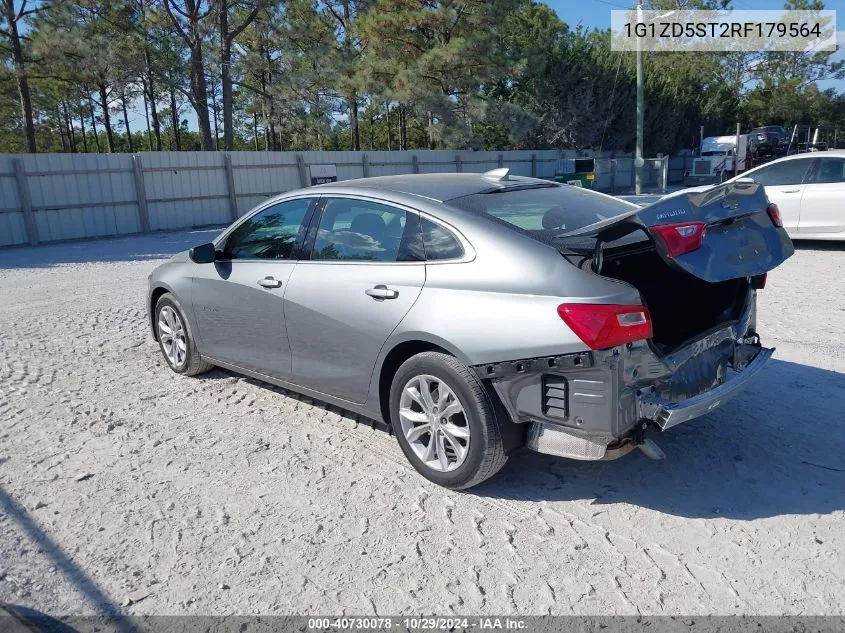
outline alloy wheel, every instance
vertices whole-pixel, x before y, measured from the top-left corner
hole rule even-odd
[[[159,312],[158,327],[159,338],[165,355],[172,365],[180,368],[184,363],[187,356],[187,341],[185,328],[182,319],[176,310],[168,305],[164,305]]]
[[[455,392],[442,379],[429,375],[418,375],[408,381],[402,390],[399,406],[399,418],[403,434],[414,453],[428,467],[439,472],[453,471],[464,462],[468,453],[470,440],[470,429],[464,408]]]

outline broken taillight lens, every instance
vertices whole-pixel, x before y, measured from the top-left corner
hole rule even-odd
[[[589,348],[595,350],[604,349],[652,337],[652,323],[648,310],[641,305],[597,304],[585,304],[567,303],[559,306],[557,310],[560,317]]]
[[[782,228],[783,225],[778,206],[773,203],[769,203],[767,207],[767,212],[773,224],[777,227]]]
[[[668,252],[671,257],[676,257],[698,249],[701,245],[706,231],[706,224],[702,222],[693,222],[691,223],[658,225],[650,227],[650,232],[658,236],[667,248]]]

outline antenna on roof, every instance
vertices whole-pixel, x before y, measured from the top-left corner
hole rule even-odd
[[[488,171],[483,173],[482,176],[487,179],[498,181],[505,181],[509,180],[509,168],[505,167],[506,168],[499,168]]]

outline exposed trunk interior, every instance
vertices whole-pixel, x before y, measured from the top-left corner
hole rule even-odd
[[[600,275],[627,282],[639,290],[652,318],[654,334],[653,342],[662,352],[668,352],[682,343],[723,323],[737,319],[741,313],[749,285],[746,277],[715,283],[709,283],[666,263],[650,245],[637,246],[605,251]]]

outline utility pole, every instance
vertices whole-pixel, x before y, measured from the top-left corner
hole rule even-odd
[[[635,169],[635,194],[642,194],[643,169],[644,163],[643,153],[644,141],[644,84],[642,54],[642,45],[641,38],[637,37],[636,44],[636,73],[637,77],[636,94],[636,138],[635,159],[634,163]],[[642,4],[643,0],[637,0],[637,24],[642,24]]]
[[[740,122],[737,120],[736,129],[735,147],[733,160],[734,166],[734,177],[738,176],[738,168],[740,149],[740,141],[741,131]],[[747,159],[747,149],[746,151],[746,161]]]

